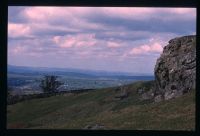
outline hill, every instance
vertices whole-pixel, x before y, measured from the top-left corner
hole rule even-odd
[[[196,74],[196,36],[184,36],[170,40],[168,45],[164,47],[163,53],[157,61],[154,69],[155,79],[154,81],[141,81],[126,85],[101,89],[97,89],[93,91],[78,93],[80,94],[71,93],[39,99],[29,100],[8,106],[7,113],[8,120],[7,122],[8,128],[26,128],[39,129],[43,128],[48,129],[123,129],[146,130],[195,130],[195,108]],[[118,77],[122,78],[122,74]]]
[[[146,100],[142,99],[140,95],[137,90],[142,87],[146,87],[148,89],[151,85],[153,81],[147,81],[145,82],[136,82],[130,85],[124,86],[129,94],[127,98],[121,99],[116,99],[116,96],[120,94],[117,88],[113,88],[101,89],[90,92],[88,92],[77,94],[72,94],[72,93],[59,96],[54,96],[47,98],[30,100],[22,102],[12,105],[8,106],[7,111],[7,128],[21,128],[44,129],[114,129],[123,129],[146,130],[195,130],[195,92],[194,90],[175,99],[163,101],[156,103],[151,99]]]

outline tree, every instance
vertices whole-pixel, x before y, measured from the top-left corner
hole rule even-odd
[[[41,81],[40,86],[42,88],[43,92],[54,92],[58,91],[58,88],[63,84],[61,82],[57,80],[58,76],[49,75],[45,75]]]

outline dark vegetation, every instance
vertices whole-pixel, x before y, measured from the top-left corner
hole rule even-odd
[[[58,76],[48,75],[47,75],[45,76],[44,77],[41,81],[40,86],[45,94],[45,92],[57,92],[59,87],[64,83],[61,83],[61,82],[57,80]]]
[[[8,93],[7,101],[7,105],[9,105],[16,104],[16,103],[30,100],[34,99],[45,98],[53,96],[63,95],[71,93],[76,94],[82,93],[85,92],[91,91],[94,89],[82,89],[80,90],[66,91],[52,92],[48,92],[36,94],[20,95],[11,95],[11,92]]]

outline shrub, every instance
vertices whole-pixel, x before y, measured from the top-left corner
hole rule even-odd
[[[55,92],[59,90],[57,89],[63,84],[61,82],[57,80],[58,76],[49,75],[51,76],[47,75],[46,76],[45,75],[41,81],[40,86],[42,88],[43,92],[46,92],[44,93],[49,92],[47,93],[51,92]]]

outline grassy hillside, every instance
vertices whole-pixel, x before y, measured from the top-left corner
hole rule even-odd
[[[152,100],[140,100],[139,94],[136,93],[137,88],[144,86],[148,86],[151,82],[138,82],[127,86],[128,90],[130,93],[129,97],[122,100],[117,100],[113,98],[120,92],[116,92],[114,88],[110,88],[93,91],[75,95],[76,94],[68,94],[64,96],[54,96],[47,98],[37,99],[23,102],[8,106],[7,113],[7,128],[32,128],[39,129],[37,128],[46,129],[81,129],[88,125],[100,124],[104,126],[104,129],[120,129],[149,130],[153,129],[160,130],[195,130],[195,90],[176,99],[165,101],[158,103],[153,103]]]

